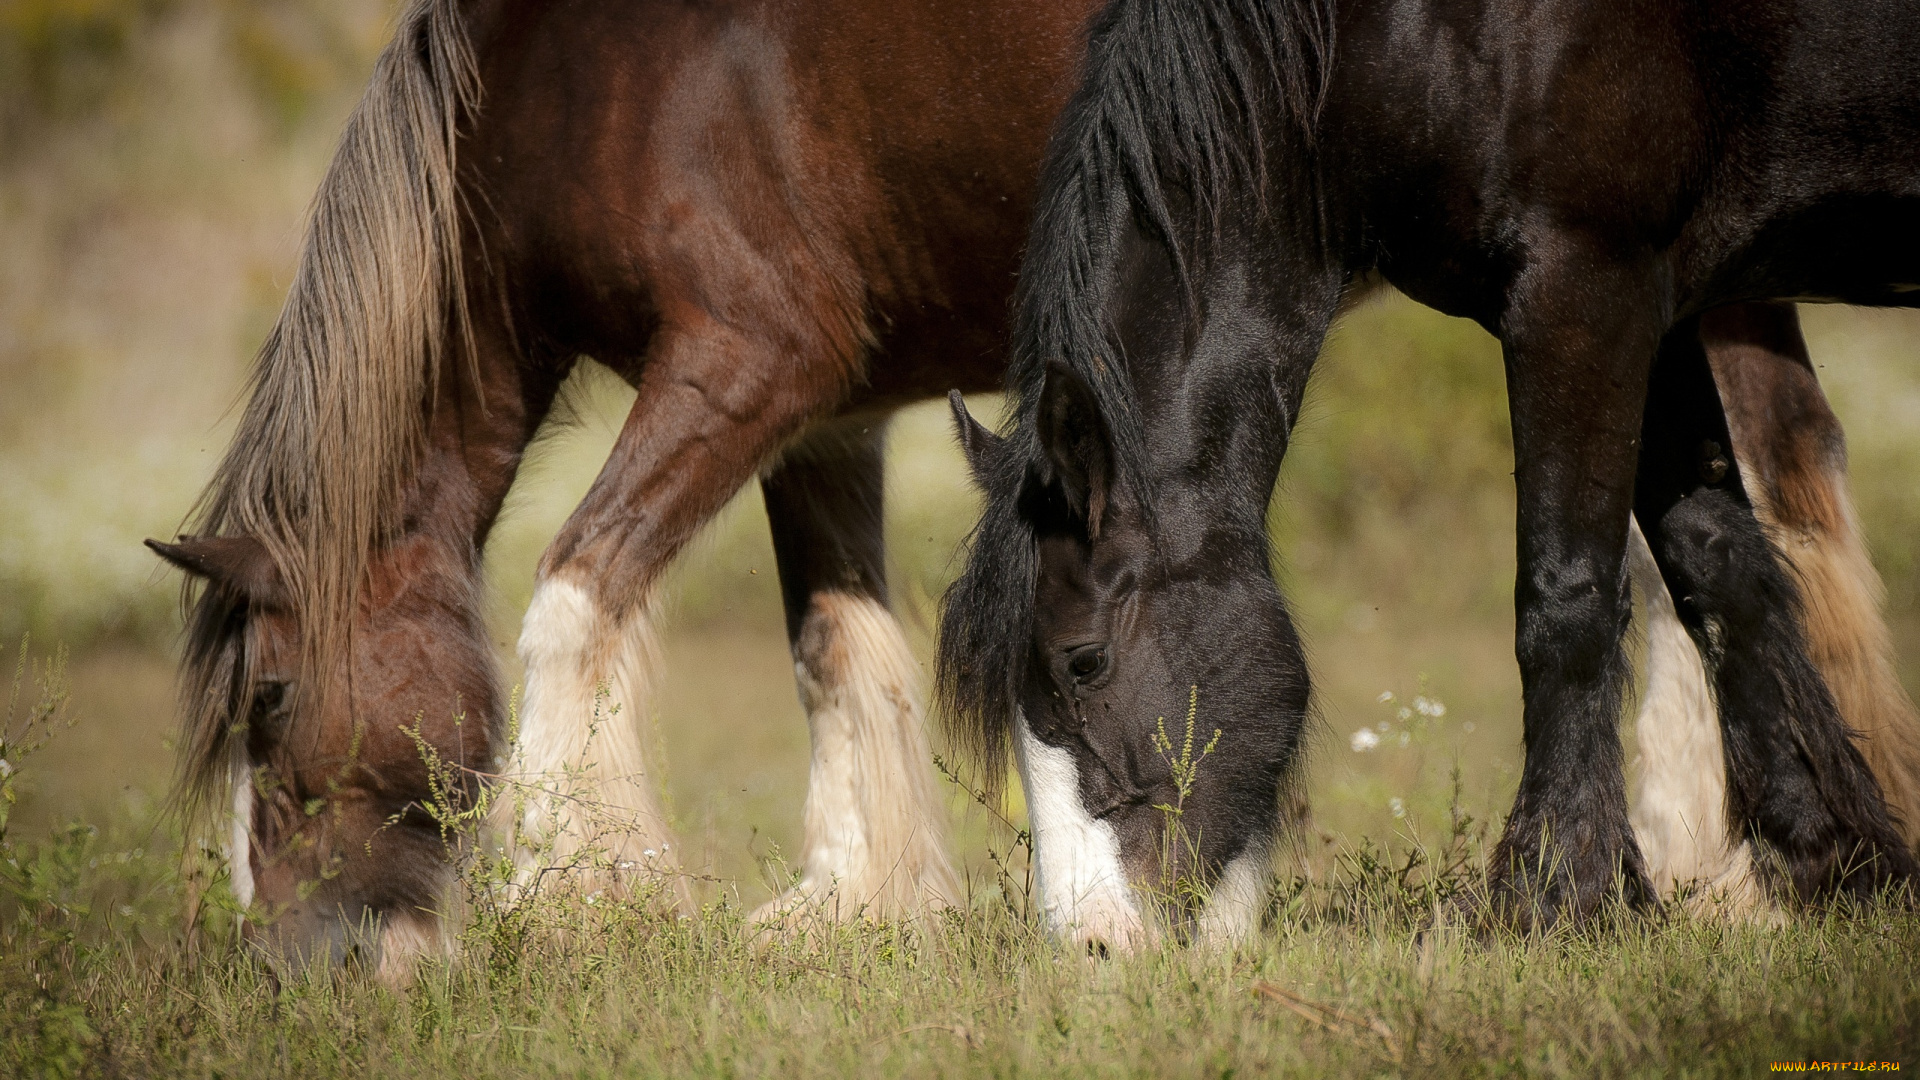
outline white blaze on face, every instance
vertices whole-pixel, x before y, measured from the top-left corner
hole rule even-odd
[[[1196,940],[1215,945],[1231,945],[1251,938],[1259,928],[1266,898],[1266,891],[1271,875],[1271,859],[1266,843],[1255,842],[1230,862],[1209,893],[1207,904],[1197,920]]]
[[[378,961],[374,973],[376,981],[390,989],[404,989],[412,983],[420,960],[436,951],[444,955],[448,952],[439,919],[428,911],[395,911],[387,914],[381,923],[378,950]]]
[[[1122,952],[1147,943],[1148,933],[1121,862],[1117,836],[1109,823],[1091,818],[1082,802],[1077,766],[1070,751],[1042,743],[1031,732],[1022,714],[1016,712],[1014,726],[1016,760],[1025,789],[1032,837],[1036,885],[1049,930],[1076,943],[1100,943]]]
[[[251,868],[251,829],[255,796],[251,770],[245,762],[244,755],[239,755],[233,782],[232,819],[227,848],[231,888],[238,903],[243,910],[252,904],[255,886]]]

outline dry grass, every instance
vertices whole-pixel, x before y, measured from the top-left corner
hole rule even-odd
[[[1392,854],[1362,842],[1271,881],[1267,927],[1239,950],[1167,947],[1103,961],[1061,950],[1031,920],[1019,885],[976,870],[967,907],[920,923],[805,926],[771,935],[746,922],[738,889],[715,890],[692,917],[665,916],[645,895],[624,903],[552,897],[502,907],[498,890],[510,869],[474,864],[456,953],[399,993],[380,988],[351,966],[273,974],[234,940],[234,908],[217,855],[179,857],[150,824],[123,817],[31,835],[0,817],[0,1068],[6,1075],[590,1076],[891,1075],[1749,1075],[1776,1061],[1901,1061],[1920,1048],[1920,990],[1910,975],[1920,924],[1913,911],[1839,911],[1770,928],[1731,925],[1674,910],[1663,918],[1624,917],[1580,932],[1522,938],[1475,936],[1454,927],[1453,902],[1478,879],[1484,833],[1454,807],[1452,828]],[[58,680],[8,714],[2,796],[36,765],[32,745],[63,726]],[[1004,832],[986,841],[1017,860]]]

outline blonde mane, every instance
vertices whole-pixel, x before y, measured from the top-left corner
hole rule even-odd
[[[232,443],[192,516],[192,530],[204,535],[249,536],[263,543],[284,580],[302,629],[301,686],[320,689],[345,648],[354,603],[373,548],[397,527],[401,492],[423,445],[429,403],[452,346],[466,344],[469,323],[460,251],[461,202],[456,183],[457,130],[478,99],[478,74],[456,0],[411,0],[348,124],[311,208],[297,270],[281,315],[255,361],[249,398]],[[191,614],[183,684],[182,795],[195,805],[228,776],[231,734],[252,689],[240,629],[241,602],[217,589],[207,589]],[[323,691],[299,696],[299,715],[312,716]]]

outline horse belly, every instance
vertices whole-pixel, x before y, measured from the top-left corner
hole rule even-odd
[[[495,35],[503,47],[482,53],[493,118],[476,153],[498,205],[512,209],[501,247],[515,254],[522,291],[562,345],[636,372],[659,325],[704,322],[771,338],[820,340],[869,364],[856,392],[871,400],[995,386],[1004,360],[1006,314],[1045,138],[1076,77],[1081,24],[1093,1],[990,0],[982,9],[920,0],[884,5],[848,0],[798,11],[768,2],[697,11],[676,5],[598,5]]]

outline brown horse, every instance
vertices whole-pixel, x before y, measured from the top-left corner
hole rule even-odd
[[[1004,360],[1006,306],[1044,135],[1069,90],[1086,4],[740,0],[714,4],[413,0],[324,179],[287,307],[259,359],[251,400],[187,541],[160,552],[209,584],[193,612],[184,683],[186,788],[199,806],[237,808],[235,879],[280,943],[313,953],[364,945],[396,976],[433,937],[448,855],[420,803],[429,781],[414,735],[476,773],[507,762],[504,707],[476,602],[481,549],[523,455],[573,364],[590,354],[640,393],[604,471],[544,557],[520,649],[528,668],[519,746],[508,768],[555,789],[526,807],[536,848],[591,889],[675,873],[675,852],[636,729],[655,648],[647,601],[663,566],[735,491],[758,475],[771,521],[797,673],[814,743],[800,887],[778,903],[897,913],[957,899],[922,722],[916,667],[887,605],[881,527],[883,422],[896,406],[953,388],[995,389]]]
[[[1005,358],[1007,306],[1045,134],[1070,89],[1090,2],[825,0],[804,10],[767,0],[712,4],[415,0],[405,12],[320,190],[287,308],[259,358],[252,397],[188,540],[154,547],[205,584],[192,613],[184,686],[184,789],[204,811],[233,812],[234,880],[262,943],[314,956],[364,948],[391,979],[434,942],[450,856],[423,803],[430,783],[416,737],[473,777],[504,771],[540,789],[524,806],[533,848],[583,888],[677,886],[676,852],[632,718],[643,709],[655,648],[647,601],[664,565],[735,491],[758,476],[771,522],[796,669],[813,741],[800,887],[774,904],[838,914],[911,912],[958,897],[929,766],[915,667],[887,605],[881,526],[881,439],[891,409],[949,388],[994,389]],[[639,395],[604,471],[545,555],[521,642],[528,680],[515,751],[477,600],[481,548],[562,380],[583,355],[612,367]],[[1077,933],[1079,896],[1056,888],[1047,899],[1056,926]],[[1042,830],[1040,865],[1071,870],[1076,852]],[[1223,908],[1222,926],[1245,928],[1257,913],[1258,890]]]

